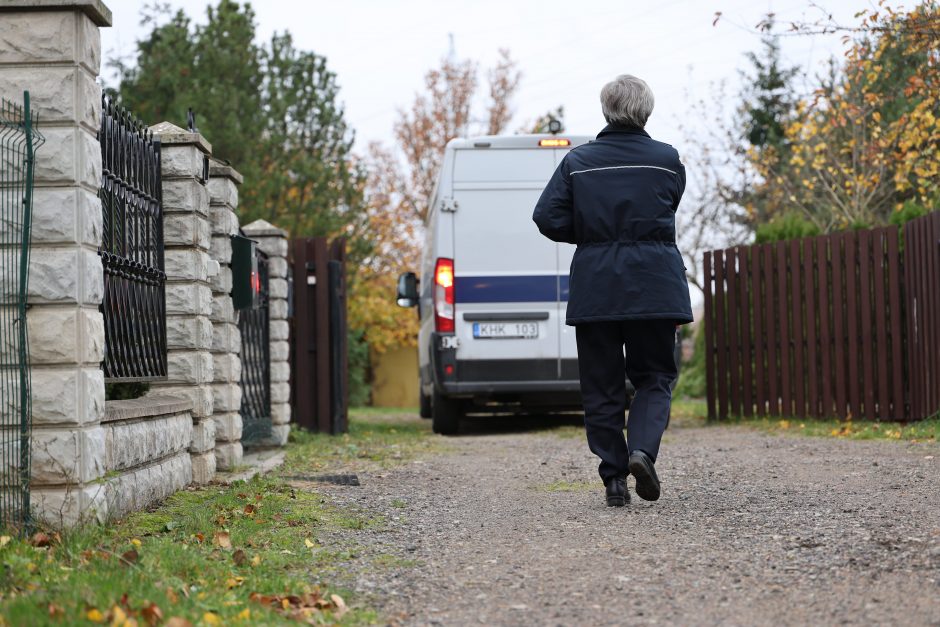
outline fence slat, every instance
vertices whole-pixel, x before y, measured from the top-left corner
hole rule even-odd
[[[848,374],[847,378],[850,414],[853,419],[861,416],[861,398],[858,343],[859,339],[858,316],[858,289],[857,240],[852,233],[845,233],[844,237],[846,246],[845,253],[845,259],[847,334]]]
[[[818,236],[815,241],[817,253],[818,307],[820,338],[820,353],[822,400],[818,415],[822,417],[834,416],[833,403],[832,335],[832,316],[830,310],[832,283],[830,279],[830,264],[829,253],[831,238],[824,236]]]
[[[753,412],[753,345],[751,333],[751,327],[753,316],[748,284],[750,279],[749,260],[752,250],[747,247],[738,247],[739,288],[740,292],[739,304],[743,311],[740,317],[742,365],[742,415],[751,416]]]
[[[753,337],[754,351],[754,375],[755,413],[759,416],[765,415],[767,411],[764,361],[765,357],[765,335],[763,331],[764,299],[762,289],[763,246],[752,246],[750,250],[751,276],[751,289],[750,294],[753,310],[754,333]]]
[[[804,348],[803,314],[804,300],[802,296],[802,274],[801,270],[806,261],[801,254],[801,240],[791,240],[790,245],[790,261],[789,265],[791,285],[791,305],[790,309],[792,318],[792,346],[794,361],[793,379],[794,399],[794,416],[802,416],[806,414],[805,397],[805,389]]]
[[[786,416],[793,415],[791,387],[790,356],[791,358],[790,341],[789,307],[788,300],[788,284],[787,279],[789,271],[789,265],[787,257],[787,247],[785,242],[779,242],[775,245],[778,285],[778,307],[780,332],[778,336],[779,342],[779,357],[781,380],[781,415]]]
[[[940,343],[940,290],[938,286],[940,282],[940,215],[933,213],[926,217],[926,224],[928,231],[926,246],[929,256],[927,266],[929,272],[927,294],[931,297],[925,321],[930,334],[928,344],[930,348],[927,353],[931,360],[927,388],[930,393],[930,402],[926,412],[922,417],[926,418],[934,414],[940,409],[940,352],[937,348]]]
[[[710,251],[705,253],[703,262],[704,282],[704,307],[705,319],[704,324],[705,346],[706,391],[708,410],[708,420],[715,420],[717,416],[716,411],[715,366],[714,299],[713,295],[715,289],[712,272],[712,263],[713,253]]]
[[[833,319],[834,357],[833,370],[835,377],[836,416],[844,419],[847,414],[846,373],[846,365],[845,348],[846,344],[845,323],[845,304],[843,288],[843,249],[844,237],[839,233],[830,240],[831,250],[831,259],[833,278],[833,286],[831,299]]]
[[[888,306],[886,300],[886,287],[887,267],[891,262],[886,256],[886,238],[890,238],[894,232],[891,228],[877,230],[875,234],[873,244],[873,258],[874,306],[875,316],[873,324],[876,335],[876,353],[874,358],[877,369],[877,416],[881,419],[886,419],[890,417],[889,369],[891,362],[891,355],[888,349]]]
[[[816,291],[814,280],[816,272],[816,248],[814,239],[805,239],[803,243],[804,251],[803,283],[806,305],[806,354],[805,359],[808,374],[807,397],[807,416],[818,415],[820,406],[819,395],[818,368],[819,348],[817,344],[817,324]]]
[[[900,284],[901,270],[901,260],[899,254],[899,229],[894,227],[889,233],[887,244],[889,261],[888,270],[888,296],[890,311],[891,370],[892,378],[891,386],[892,390],[892,401],[890,417],[895,420],[906,418],[907,412],[903,384],[903,374],[908,365],[903,361],[902,352],[902,332],[903,323],[901,315],[901,288]]]
[[[743,364],[740,354],[740,322],[741,314],[738,297],[738,279],[736,265],[737,249],[733,248],[725,250],[725,272],[727,303],[728,337],[729,353],[728,360],[730,392],[729,397],[729,410],[731,415],[739,417],[741,413],[740,402],[740,370]]]
[[[713,258],[715,274],[715,305],[716,317],[715,332],[717,351],[717,380],[718,416],[723,419],[728,417],[727,350],[728,343],[725,329],[726,319],[725,306],[726,302],[724,274],[724,256],[723,251],[716,251]]]
[[[857,231],[858,248],[859,294],[860,315],[861,320],[859,348],[860,352],[863,388],[859,397],[863,400],[863,409],[866,419],[873,420],[875,416],[874,407],[875,384],[874,377],[872,321],[871,274],[872,259],[870,244],[872,232],[868,230]]]
[[[779,414],[779,397],[777,351],[777,339],[779,335],[779,330],[776,321],[776,294],[774,276],[773,249],[772,245],[767,244],[764,249],[765,326],[765,334],[768,351],[767,361],[768,365],[768,400],[769,414],[775,416]]]

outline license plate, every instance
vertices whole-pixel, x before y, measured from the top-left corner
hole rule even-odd
[[[480,323],[473,323],[473,337],[477,339],[532,339],[539,337],[539,324],[536,322],[492,322]]]

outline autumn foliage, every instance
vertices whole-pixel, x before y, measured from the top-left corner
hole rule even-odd
[[[371,350],[380,352],[399,346],[415,346],[419,319],[414,310],[398,308],[394,299],[397,277],[402,272],[419,270],[425,220],[447,143],[454,138],[475,133],[496,134],[504,131],[512,116],[511,101],[521,77],[508,51],[500,50],[498,64],[487,72],[488,100],[483,116],[475,117],[472,107],[479,85],[477,64],[472,61],[447,58],[425,75],[423,92],[418,93],[409,110],[400,110],[394,126],[394,147],[372,142],[362,164],[368,174],[365,187],[366,219],[372,251],[355,271],[356,279],[351,288],[349,315],[350,327],[364,329]]]
[[[751,150],[748,158],[762,180],[758,187],[768,202],[767,215],[781,215],[796,212],[822,232],[886,223],[906,202],[929,208],[936,207],[940,196],[940,101],[940,55],[936,43],[940,38],[940,10],[935,2],[928,2],[904,13],[883,4],[876,10],[860,12],[861,24],[844,37],[848,47],[842,68],[834,67],[830,77],[808,98],[797,104],[796,114],[785,126],[785,150]]]

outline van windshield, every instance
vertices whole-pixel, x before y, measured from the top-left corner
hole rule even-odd
[[[554,151],[549,149],[476,149],[472,150],[458,150],[455,156],[454,183],[478,183],[489,182],[508,183],[513,182],[537,184],[542,187],[547,182],[555,168]]]

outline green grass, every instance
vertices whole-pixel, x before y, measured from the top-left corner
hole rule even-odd
[[[325,472],[341,467],[346,470],[372,470],[390,467],[412,461],[418,457],[448,450],[443,438],[432,434],[430,421],[419,418],[416,412],[408,410],[377,408],[358,408],[350,411],[349,433],[335,436],[313,433],[302,430],[292,430],[290,437],[292,444],[288,451],[282,474],[293,475],[314,472]]]
[[[838,419],[763,417],[737,417],[717,422],[706,422],[707,404],[703,399],[675,399],[672,406],[672,418],[683,425],[699,424],[719,427],[733,425],[757,429],[770,433],[788,433],[816,437],[833,437],[857,440],[886,439],[900,440],[916,442],[921,441],[933,442],[940,441],[940,417],[912,423],[865,421],[845,421]]]
[[[593,490],[597,488],[597,482],[575,481],[558,480],[547,484],[543,484],[535,486],[535,490],[542,492],[575,492]]]
[[[867,440],[878,439],[901,440],[913,442],[937,442],[940,438],[940,417],[913,423],[863,421],[844,421],[836,419],[764,418],[738,418],[714,424],[721,425],[729,424],[749,427],[772,433],[789,433],[817,437],[833,437],[854,440]]]
[[[291,613],[301,612],[299,597],[314,593],[325,599],[323,609],[305,609],[329,622],[338,622],[329,595],[335,593],[348,600],[351,610],[338,621],[343,624],[372,623],[379,619],[371,609],[360,607],[342,590],[319,590],[310,583],[321,568],[356,557],[347,549],[320,546],[318,535],[335,528],[369,528],[383,521],[333,506],[315,492],[296,490],[274,478],[256,478],[248,482],[180,491],[152,512],[140,512],[113,524],[76,529],[53,537],[50,546],[38,547],[23,539],[1,539],[0,556],[0,623],[8,625],[74,625],[112,622],[123,615],[135,618],[141,626],[147,624],[144,608],[157,607],[165,620],[178,615],[196,625],[229,624],[281,624]],[[249,597],[253,594],[276,596],[296,595],[297,604],[279,611]]]

